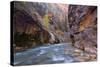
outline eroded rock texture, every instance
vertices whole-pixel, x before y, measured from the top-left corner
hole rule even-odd
[[[50,43],[69,42],[67,41],[70,40],[69,35],[68,37],[69,33],[67,33],[67,29],[68,25],[67,27],[68,15],[68,5],[63,4],[47,3],[40,3],[36,2],[38,3],[26,2],[20,2],[16,1],[18,2],[14,2],[13,15],[13,26],[14,40],[14,44],[19,47],[28,47],[37,46],[38,43],[40,45]],[[65,34],[66,36],[63,35]],[[66,33],[63,33],[64,32]]]
[[[74,46],[87,52],[91,53],[96,54],[97,50],[97,7],[95,6],[77,5],[68,5],[64,4],[48,3],[42,3],[24,2],[20,2],[16,1],[18,2],[14,2],[13,22],[13,26],[14,40],[14,44],[19,47],[31,47],[39,45],[44,45],[50,43],[48,44],[61,43],[70,43],[72,42]]]
[[[95,53],[96,55],[97,49],[97,7],[95,6],[82,6],[84,5],[80,6],[70,5],[69,8],[68,12],[69,10],[68,16],[69,20],[69,24],[70,30],[72,41],[74,46],[80,49],[82,49],[87,52],[91,53]]]

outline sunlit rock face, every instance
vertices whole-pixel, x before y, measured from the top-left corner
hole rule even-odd
[[[68,9],[69,13],[68,13],[69,23],[70,31],[72,40],[75,47],[82,49],[87,52],[91,53],[95,53],[96,55],[97,49],[96,51],[97,45],[97,7],[95,6],[85,6],[81,5],[83,6],[78,6],[70,5],[69,7],[69,11]]]

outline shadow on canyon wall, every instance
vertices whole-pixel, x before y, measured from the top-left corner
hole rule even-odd
[[[95,6],[77,5],[68,5],[64,4],[50,3],[41,3],[23,2],[14,2],[13,15],[13,39],[14,37],[13,44],[15,52],[18,51],[20,51],[24,49],[33,47],[40,46],[47,44],[54,45],[52,44],[63,43],[72,43],[72,46],[76,47],[82,50],[91,53],[95,53],[96,55],[97,49],[97,7]]]

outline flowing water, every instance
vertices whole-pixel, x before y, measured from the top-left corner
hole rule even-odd
[[[50,45],[42,46],[35,48],[28,49],[24,51],[15,53],[14,56],[14,65],[24,65],[39,64],[46,64],[61,63],[68,63],[75,62],[76,61],[73,55],[73,52],[75,48],[70,45],[72,44],[68,43],[60,43],[62,44],[58,44]]]

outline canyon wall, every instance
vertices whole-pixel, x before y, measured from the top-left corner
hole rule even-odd
[[[64,4],[48,3],[42,3],[22,2],[14,2],[13,15],[13,26],[14,40],[14,44],[17,46],[26,47],[30,46],[29,47],[37,46],[38,44],[41,45],[50,43],[50,44],[67,42],[72,43],[73,46],[83,50],[90,53],[95,53],[96,55],[97,49],[97,7],[95,6],[77,5],[68,5]]]
[[[82,5],[78,6],[74,5],[70,5],[69,7],[69,11],[68,9],[69,12],[68,15],[69,21],[69,25],[70,29],[71,37],[73,43],[73,47],[74,46],[87,52],[91,53],[95,53],[96,55],[97,49],[97,7],[95,6],[88,6]]]
[[[14,40],[14,44],[17,46],[26,47],[30,46],[30,47],[34,46],[38,46],[35,44],[37,44],[41,45],[51,43],[49,44],[64,42],[69,42],[70,40],[69,33],[67,33],[68,29],[67,30],[68,26],[68,5],[63,4],[49,3],[42,3],[36,2],[38,3],[26,2],[20,2],[16,1],[18,2],[14,2],[13,15],[13,26]],[[66,35],[68,36],[65,36]]]

